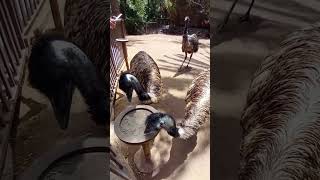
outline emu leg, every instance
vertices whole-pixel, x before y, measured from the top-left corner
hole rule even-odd
[[[190,58],[188,62],[187,66],[187,68],[191,60],[193,53],[191,53]]]
[[[182,66],[187,58],[187,52],[185,52],[185,58],[179,69],[183,68],[182,67]]]
[[[234,8],[238,1],[239,0],[234,0],[234,1],[232,5],[224,19],[223,23],[222,23],[218,26],[218,30],[219,32],[223,31],[224,28],[227,23]]]
[[[250,21],[250,13],[252,8],[255,1],[256,0],[252,0],[249,8],[245,14],[245,15],[240,18],[240,22]]]

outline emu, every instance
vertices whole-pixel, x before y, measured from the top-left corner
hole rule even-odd
[[[243,130],[242,140],[240,150],[240,167],[239,180],[264,180],[285,179],[292,180],[309,179],[313,180],[320,179],[320,51],[320,25],[317,24],[295,32],[289,35],[281,44],[280,48],[275,51],[266,58],[256,72],[252,81],[248,92],[246,105],[241,118],[241,126]]]
[[[32,87],[36,89],[47,97],[50,101],[54,111],[56,118],[60,125],[61,129],[66,129],[68,126],[73,93],[76,87],[79,89],[87,104],[89,113],[92,115],[92,119],[99,125],[105,126],[109,115],[109,103],[107,103],[107,84],[100,75],[93,64],[81,49],[71,42],[65,39],[63,35],[52,33],[46,33],[36,38],[32,48],[28,66],[29,70],[29,81]]]
[[[161,127],[167,130],[170,135],[174,137],[178,137],[183,139],[187,139],[191,137],[197,133],[199,129],[204,123],[210,119],[210,69],[199,74],[193,81],[187,93],[185,100],[186,104],[185,111],[185,116],[183,120],[176,125],[176,120],[171,116],[164,113],[156,114],[152,114],[152,121],[149,122],[155,122],[159,124],[153,127]]]
[[[188,28],[190,20],[190,19],[187,15],[185,18],[185,24],[183,36],[182,45],[182,52],[186,53],[185,54],[185,56],[184,60],[179,69],[181,69],[184,63],[187,58],[187,54],[191,54],[187,66],[187,68],[189,64],[192,57],[193,53],[197,52],[199,48],[199,40],[196,34],[188,35]]]

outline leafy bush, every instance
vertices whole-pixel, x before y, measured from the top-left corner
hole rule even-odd
[[[128,34],[139,34],[143,33],[144,29],[145,22],[155,21],[159,18],[165,16],[165,12],[168,12],[169,7],[171,12],[173,3],[170,1],[175,1],[173,0],[120,0],[120,6],[125,13],[126,17],[126,27]]]

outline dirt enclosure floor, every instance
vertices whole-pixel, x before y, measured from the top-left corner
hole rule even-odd
[[[156,109],[171,115],[179,122],[184,117],[185,97],[188,89],[196,75],[202,71],[208,69],[210,64],[210,39],[200,39],[200,45],[198,53],[194,53],[188,68],[184,68],[179,72],[177,72],[184,58],[184,54],[181,50],[181,46],[182,36],[155,34],[155,35],[127,36],[129,40],[128,47],[128,55],[129,61],[139,51],[146,51],[158,64],[164,85],[165,92],[160,102],[152,105]],[[127,158],[131,166],[134,170],[139,179],[158,180],[162,179],[183,180],[196,180],[194,179],[205,180],[210,179],[210,124],[208,121],[200,130],[197,136],[185,141],[177,139],[172,139],[163,129],[156,138],[154,143],[156,147],[155,150],[161,154],[160,158],[165,161],[165,159],[170,159],[160,169],[158,174],[154,176],[150,174],[139,173],[136,168],[133,162],[133,156],[139,147],[122,143],[111,130],[111,144],[120,148]],[[124,95],[116,102],[115,113],[115,117],[129,105]],[[131,104],[138,104],[138,99],[134,96]]]

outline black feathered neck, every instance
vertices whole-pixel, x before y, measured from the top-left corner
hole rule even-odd
[[[131,88],[133,88],[136,92],[140,101],[145,101],[150,99],[150,97],[146,91],[142,86],[139,81],[135,76],[131,74],[127,71],[121,74],[119,80],[119,87],[122,91],[126,92]]]
[[[105,125],[107,120],[109,117],[109,106],[107,94],[108,89],[106,83],[93,64],[82,50],[71,42],[67,40],[62,35],[55,33],[46,33],[37,38],[31,52],[29,64],[29,80],[31,85],[45,95],[50,99],[63,97],[63,95],[59,95],[59,93],[64,93],[63,89],[65,89],[68,84],[72,85],[78,88],[85,101],[88,106],[88,110],[91,115],[93,120],[98,124]],[[61,104],[65,104],[62,101]]]

